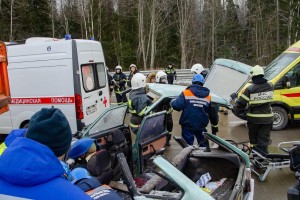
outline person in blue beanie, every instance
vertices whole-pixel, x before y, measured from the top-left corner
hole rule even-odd
[[[190,86],[181,93],[178,98],[177,98],[170,103],[174,110],[182,112],[179,122],[182,127],[182,136],[188,145],[193,145],[194,141],[194,137],[196,137],[199,146],[206,147],[208,144],[207,140],[204,139],[203,133],[207,132],[206,128],[209,122],[214,126],[218,124],[218,115],[215,108],[212,106],[211,102],[210,89],[203,87],[204,81],[204,77],[200,74],[195,74],[192,80],[192,85]]]
[[[4,141],[0,146],[0,156],[1,156],[3,152],[16,138],[20,137],[24,137],[25,134],[27,130],[27,128],[23,128],[25,129],[16,129],[12,130],[9,134],[5,139]]]
[[[0,157],[0,194],[6,195],[12,197],[16,197],[32,199],[44,199],[42,200],[59,199],[70,200],[79,199],[83,200],[92,199],[81,190],[63,177],[65,172],[63,167],[59,159],[62,159],[67,152],[70,146],[72,138],[72,135],[69,123],[64,115],[59,109],[53,108],[43,108],[42,110],[33,115],[30,121],[28,129],[24,137],[19,137],[15,139],[3,153]]]
[[[90,138],[84,138],[77,140],[71,147],[71,148],[68,154],[68,158],[72,159],[75,161],[76,167],[82,167],[87,168],[87,163],[88,161],[91,157],[93,155],[97,152],[96,151],[100,150],[100,148],[96,143],[94,139]]]

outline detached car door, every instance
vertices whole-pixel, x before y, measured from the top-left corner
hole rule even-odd
[[[211,92],[225,100],[228,105],[231,99],[230,95],[233,93],[237,93],[248,81],[250,77],[250,72],[251,66],[233,60],[223,59],[216,59],[211,68],[210,71],[205,80],[204,86],[210,89]]]

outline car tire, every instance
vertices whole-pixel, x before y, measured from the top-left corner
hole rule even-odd
[[[276,130],[281,130],[285,128],[287,126],[288,122],[288,116],[287,112],[284,108],[276,106],[274,106],[273,105],[272,110],[274,114],[274,117],[273,128],[271,129]]]
[[[31,121],[27,120],[23,122],[22,122],[20,126],[21,129],[26,128],[30,127],[29,126],[29,122]]]

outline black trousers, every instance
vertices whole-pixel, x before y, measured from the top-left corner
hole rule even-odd
[[[121,94],[123,95],[117,93],[116,93],[115,92],[118,105],[120,103],[126,103],[128,101],[126,95],[126,93]]]
[[[270,139],[270,133],[272,129],[272,123],[268,124],[255,124],[249,121],[248,120],[247,125],[248,127],[250,144],[253,144],[259,146],[263,146],[265,147],[269,145]]]
[[[173,84],[174,79],[174,75],[167,75],[167,78],[168,84]]]

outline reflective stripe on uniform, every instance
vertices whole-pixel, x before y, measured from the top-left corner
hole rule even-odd
[[[130,123],[130,127],[135,128],[139,128],[139,125],[134,124]]]
[[[193,94],[189,89],[187,89],[183,91],[184,96],[186,100],[190,100],[190,103],[194,104],[192,105],[194,106],[201,107],[205,106],[209,104],[211,100],[211,96],[209,94],[207,97],[203,98],[198,97]]]
[[[128,98],[128,102],[129,112],[132,114],[136,114],[136,110],[133,110],[132,105],[132,101],[129,99]]]
[[[211,124],[212,127],[218,127],[218,124],[216,125]]]
[[[169,114],[173,112],[173,108],[171,106],[167,111],[166,113]]]
[[[148,107],[147,105],[145,108],[138,113],[139,116],[143,116]]]
[[[247,116],[252,117],[258,117],[256,118],[265,117],[273,117],[273,113],[267,114],[259,114],[247,113]]]
[[[2,155],[2,154],[7,147],[5,144],[5,142],[3,142],[0,146],[0,155]]]
[[[273,101],[273,99],[268,99],[264,100],[251,100],[249,101],[249,105],[258,104],[268,103]]]
[[[247,101],[249,101],[249,99],[246,95],[242,94],[241,93],[241,97]]]

